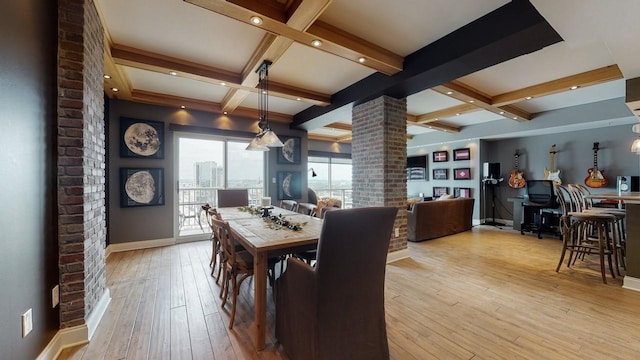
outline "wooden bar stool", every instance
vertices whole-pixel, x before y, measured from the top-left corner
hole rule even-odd
[[[610,239],[608,230],[616,220],[615,215],[584,212],[568,212],[566,221],[563,221],[564,231],[562,252],[556,270],[558,272],[568,250],[570,254],[567,263],[567,268],[575,263],[578,258],[584,259],[585,255],[592,255],[597,254],[599,257],[602,280],[606,285],[605,257],[606,255],[611,276],[615,279],[612,260],[612,255],[616,251],[611,248],[612,243]],[[590,236],[592,229],[598,235],[594,237]]]

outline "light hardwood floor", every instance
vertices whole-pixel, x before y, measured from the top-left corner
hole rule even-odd
[[[555,270],[562,242],[552,238],[537,239],[535,235],[521,235],[517,232],[479,226],[468,232],[420,243],[409,243],[411,258],[387,265],[386,283],[386,314],[391,359],[640,359],[640,292],[621,289],[621,279],[610,279],[608,284],[602,284],[597,264],[591,260],[569,269],[563,266],[558,274]],[[160,248],[112,254],[107,260],[107,280],[113,300],[90,344],[65,350],[58,359],[286,359],[273,338],[274,307],[270,296],[268,304],[269,344],[265,351],[256,353],[251,341],[252,299],[252,282],[245,281],[233,331],[227,329],[230,305],[220,309],[219,288],[209,274],[210,242],[199,242]]]

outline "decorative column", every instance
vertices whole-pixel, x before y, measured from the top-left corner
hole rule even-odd
[[[407,218],[406,201],[407,197],[406,174],[406,133],[407,129],[406,116],[406,98],[398,99],[387,96],[383,96],[365,103],[354,106],[352,112],[352,160],[353,172],[352,183],[354,207],[385,206],[392,206],[397,207],[398,211],[390,244],[389,252],[393,252],[407,248]]]
[[[57,114],[58,212],[58,232],[60,279],[60,328],[67,328],[85,324],[87,318],[106,291],[105,256],[106,231],[105,190],[105,139],[103,77],[103,29],[93,0],[59,0],[58,17],[58,100]]]

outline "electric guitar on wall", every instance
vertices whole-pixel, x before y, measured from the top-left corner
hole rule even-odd
[[[608,180],[604,176],[604,170],[598,169],[597,160],[597,153],[599,149],[599,145],[598,141],[593,143],[594,159],[594,164],[592,168],[588,169],[588,175],[584,181],[585,185],[592,188],[598,188],[607,186]]]
[[[515,159],[515,168],[511,170],[510,175],[510,177],[508,181],[508,185],[513,188],[521,188],[525,187],[526,182],[524,177],[524,173],[518,169],[518,160],[520,155],[517,149],[514,155]]]
[[[545,168],[544,171],[545,176],[544,177],[545,180],[552,180],[555,184],[560,185],[562,184],[560,177],[559,178],[560,170],[555,169],[554,161],[554,157],[557,151],[556,150],[556,146],[554,143],[550,149],[550,169]]]

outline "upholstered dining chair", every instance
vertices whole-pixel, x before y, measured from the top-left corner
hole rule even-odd
[[[281,200],[280,203],[280,208],[281,208],[292,211],[297,212],[298,207],[298,203],[294,200]]]
[[[217,207],[229,207],[244,206],[248,206],[249,202],[247,189],[217,189]]]
[[[324,220],[318,244],[318,255],[315,268],[295,258],[289,258],[286,271],[276,282],[276,337],[291,360],[357,359],[389,359],[389,352],[386,330],[384,302],[384,286],[386,259],[397,209],[393,207],[370,207],[328,212]],[[358,254],[358,256],[345,256],[345,254]]]

